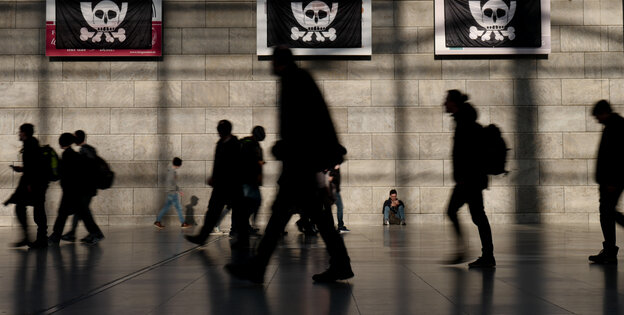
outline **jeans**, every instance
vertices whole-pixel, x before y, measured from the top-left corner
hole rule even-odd
[[[255,226],[256,218],[257,214],[260,208],[262,199],[260,193],[259,186],[255,185],[247,184],[243,184],[243,193],[245,201],[245,206],[248,212],[248,217],[252,217],[252,221]],[[249,228],[249,226],[246,227]]]
[[[336,212],[338,224],[338,228],[344,227],[343,214],[343,210],[344,208],[342,200],[340,193],[336,190],[334,197],[335,195],[335,203],[337,208],[337,212]]]
[[[172,205],[174,206],[178,214],[180,222],[183,223],[185,222],[180,203],[179,194],[176,192],[172,193],[168,193],[166,202],[164,206],[158,215],[156,221],[160,222],[165,213],[167,212]]]
[[[403,205],[399,205],[398,210],[398,215],[400,220],[405,220],[404,206]],[[384,218],[385,221],[389,220],[389,217],[391,209],[388,205],[384,209],[384,214],[383,212]]]
[[[484,256],[489,256],[493,255],[493,246],[491,230],[488,219],[484,210],[482,189],[469,185],[456,185],[453,191],[448,207],[447,214],[452,222],[457,236],[460,241],[463,238],[458,219],[457,213],[461,207],[466,203],[468,203],[469,208],[473,223],[478,227],[478,229],[482,245],[482,251]]]
[[[616,247],[616,240],[615,223],[617,223],[624,226],[624,215],[620,212],[616,210],[616,207],[619,199],[624,189],[624,187],[615,187],[614,191],[610,191],[603,185],[601,185],[599,190],[600,194],[600,221],[603,234],[605,240],[604,245],[604,250],[610,250]]]

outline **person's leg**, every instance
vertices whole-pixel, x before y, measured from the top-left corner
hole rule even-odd
[[[156,222],[161,222],[162,219],[171,206],[173,202],[172,194],[167,193],[166,198],[165,204],[157,216]]]
[[[79,215],[82,219],[86,228],[91,236],[96,237],[101,240],[104,236],[101,230],[95,221],[92,215],[90,208],[90,203],[92,199],[92,196],[82,196],[80,199],[80,210]]]
[[[199,234],[194,237],[198,241],[203,244],[210,234],[212,230],[216,225],[220,217],[224,207],[226,203],[226,199],[225,192],[218,188],[213,189],[204,220],[204,224],[201,229]]]
[[[615,210],[614,217],[616,223],[622,226],[624,226],[624,214],[621,213],[623,212],[617,211],[617,207]],[[617,205],[624,189],[624,187],[617,187],[615,192],[614,193],[615,204]]]
[[[384,209],[383,213],[384,219],[384,224],[386,224],[389,220],[389,215],[391,210],[389,206],[385,206]]]
[[[282,233],[291,216],[290,207],[292,207],[292,200],[288,194],[290,193],[282,191],[281,187],[272,207],[272,214],[267,225],[263,236],[258,246],[255,261],[263,272],[267,265],[276,247],[278,242],[282,235]]]
[[[338,228],[344,227],[343,214],[344,207],[340,193],[337,190],[335,193],[335,197],[336,201],[335,202],[337,209],[336,215],[337,217],[338,224]]]
[[[182,209],[180,201],[180,198],[178,193],[174,193],[176,194],[173,194],[173,198],[172,201],[173,205],[177,212],[179,217],[180,223],[183,224],[185,223],[185,219],[183,213],[182,214]]]
[[[75,205],[75,200],[71,200],[71,197],[64,192],[59,206],[57,217],[54,224],[53,228],[53,232],[50,236],[50,240],[54,243],[58,243],[63,233],[62,234],[67,219],[71,212],[78,209],[73,209]]]
[[[71,236],[75,235],[75,234],[79,220],[80,220],[80,215],[77,213],[73,215],[72,221],[72,225],[70,231],[69,231],[64,235]]]
[[[330,256],[330,268],[341,270],[347,269],[350,270],[350,260],[343,239],[340,235],[334,228],[333,216],[331,212],[331,207],[327,206],[324,206],[320,200],[311,200],[307,202],[306,201],[304,210],[308,213],[313,222],[317,227],[326,245],[326,248]]]
[[[35,203],[34,208],[34,220],[37,226],[37,241],[47,246],[47,217],[45,209],[45,196],[47,187],[38,189]]]
[[[482,190],[478,189],[473,189],[468,192],[468,203],[473,223],[477,225],[482,245],[482,252],[484,257],[493,257],[493,246],[491,230],[490,224],[488,219],[484,210]]]
[[[28,234],[27,215],[26,209],[26,205],[21,203],[17,203],[15,207],[16,216],[21,227],[23,232],[23,242],[27,243],[29,238]]]
[[[403,224],[403,221],[405,221],[405,214],[404,207],[403,205],[399,205],[398,210],[399,217]]]
[[[464,187],[456,185],[452,193],[448,206],[447,210],[447,214],[449,218],[452,223],[458,240],[461,241],[463,238],[462,233],[457,214],[459,210],[465,202],[465,198]]]
[[[601,185],[599,190],[600,196],[600,204],[599,208],[600,212],[600,222],[604,238],[604,242],[603,244],[605,251],[613,251],[616,247],[615,218],[616,207],[621,191],[610,191],[603,185]]]

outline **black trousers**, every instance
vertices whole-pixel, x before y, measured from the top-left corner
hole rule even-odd
[[[330,268],[335,268],[339,269],[350,265],[350,260],[343,239],[335,229],[331,207],[327,207],[324,202],[324,191],[316,189],[314,184],[298,183],[292,183],[284,184],[280,183],[280,189],[273,205],[273,212],[267,226],[263,237],[258,246],[255,261],[261,269],[265,269],[281,237],[285,227],[289,221],[293,213],[292,209],[299,209],[311,218],[312,222],[316,225],[326,245],[326,248],[330,256]]]
[[[215,187],[212,192],[209,202],[203,225],[198,236],[205,241],[209,236],[213,229],[219,222],[222,211],[226,205],[232,208],[233,227],[244,226],[244,222],[248,219],[246,208],[242,204],[243,196],[242,187],[236,186],[238,187]],[[245,229],[237,229],[237,240],[248,241],[249,230]]]
[[[31,192],[32,203],[34,210],[34,220],[37,226],[37,241],[47,241],[47,218],[45,208],[45,197],[47,186],[39,188]],[[15,207],[16,215],[24,234],[24,238],[28,240],[28,228],[26,211],[27,207],[26,200],[22,200],[17,202]]]
[[[447,213],[453,224],[456,234],[460,239],[463,237],[459,223],[457,213],[462,206],[467,203],[470,211],[473,222],[478,228],[482,246],[482,251],[484,255],[493,255],[493,246],[491,229],[489,223],[489,222],[484,210],[482,189],[473,185],[463,184],[457,184],[454,189],[449,203]]]
[[[63,193],[63,194],[59,208],[58,215],[53,228],[53,234],[55,238],[59,238],[62,234],[68,216],[73,214],[83,220],[86,228],[90,234],[98,236],[103,235],[100,229],[95,222],[90,211],[89,206],[93,196],[75,195]]]
[[[619,199],[624,189],[624,187],[615,187],[611,192],[605,185],[601,185],[599,189],[600,197],[600,204],[599,208],[600,214],[600,221],[603,234],[605,241],[603,245],[606,250],[610,250],[616,247],[616,241],[615,224],[616,222],[624,227],[624,215],[616,209]]]

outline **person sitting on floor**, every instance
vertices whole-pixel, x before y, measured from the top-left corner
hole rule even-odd
[[[397,191],[394,189],[392,189],[389,194],[389,199],[384,202],[383,207],[383,212],[384,218],[383,225],[395,224],[406,225],[405,218],[405,214],[404,209],[405,207],[403,202],[397,198]]]

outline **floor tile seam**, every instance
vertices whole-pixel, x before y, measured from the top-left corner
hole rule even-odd
[[[444,294],[430,283],[406,265],[404,265],[405,269],[406,269],[417,277],[427,285],[441,296],[443,297],[453,305],[460,306],[456,303],[451,298]],[[470,314],[466,311],[462,310],[461,313],[464,314],[468,315]]]
[[[496,279],[499,281],[506,284],[511,287],[516,289],[523,293],[533,297],[546,303],[554,306],[560,309],[569,313],[570,314],[579,314],[556,303],[534,294],[529,291],[522,288],[516,285],[509,281],[501,279]]]
[[[223,238],[223,235],[212,239],[204,245],[199,245],[183,251],[173,256],[151,265],[147,266],[111,281],[93,289],[92,289],[85,293],[77,296],[69,300],[50,307],[38,313],[39,314],[52,314],[58,312],[79,302],[87,299],[110,289],[160,267],[187,255],[203,246],[214,243]]]

